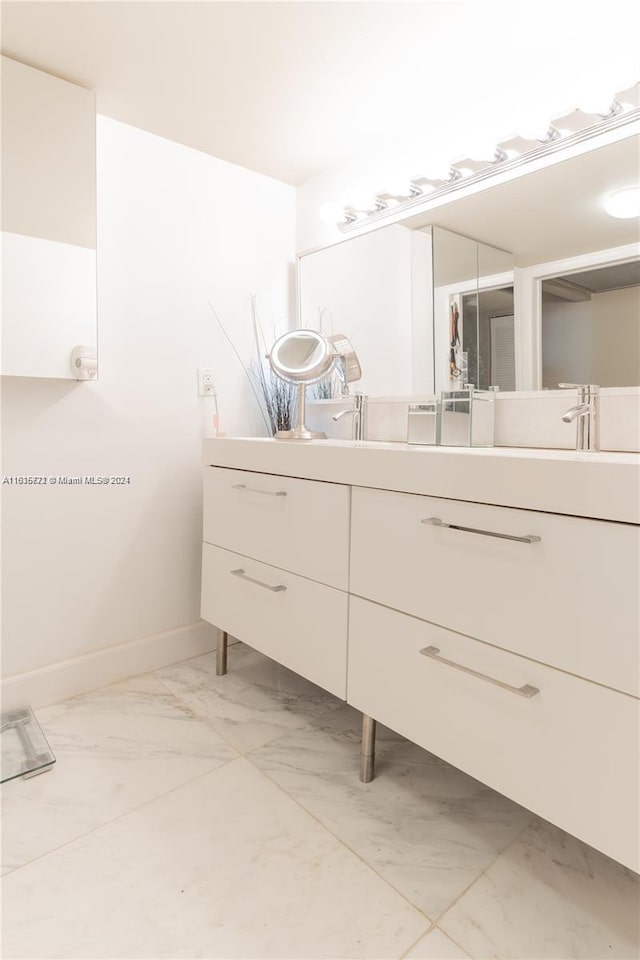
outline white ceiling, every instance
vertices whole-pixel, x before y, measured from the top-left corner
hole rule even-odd
[[[2,53],[96,90],[99,112],[290,183],[299,184],[366,151],[374,153],[394,140],[420,134],[434,151],[454,156],[473,131],[496,140],[517,131],[522,113],[537,109],[548,118],[579,105],[581,93],[589,89],[615,91],[638,80],[637,36],[640,32],[640,5],[626,0],[608,0],[606,6],[570,0],[429,0],[425,2],[341,2],[243,2],[23,2],[8,0],[2,4]]]

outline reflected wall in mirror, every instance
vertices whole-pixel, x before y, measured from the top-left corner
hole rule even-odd
[[[71,351],[80,344],[97,353],[96,248],[95,96],[92,92],[2,56],[1,61],[2,97],[2,317],[1,370],[3,375],[75,379],[71,365]]]
[[[298,324],[301,328],[317,329],[329,336],[340,331],[349,338],[361,362],[362,376],[360,388],[363,392],[384,395],[406,394],[412,392],[412,360],[414,349],[412,325],[412,264],[412,247],[415,232],[402,225],[392,225],[301,257],[299,261],[299,311]],[[427,263],[422,266],[426,281]]]
[[[448,202],[438,208],[339,242],[331,247],[299,256],[299,326],[344,330],[352,336],[362,360],[364,393],[380,396],[429,394],[466,380],[481,388],[497,386],[503,391],[549,389],[563,381],[599,383],[603,386],[636,386],[640,384],[640,324],[637,283],[616,291],[593,288],[580,311],[562,312],[543,290],[543,283],[560,276],[579,286],[578,274],[606,269],[640,260],[640,233],[638,219],[616,220],[606,212],[603,200],[620,189],[637,185],[640,166],[640,140],[624,130],[615,141],[549,165],[506,182]],[[583,363],[588,353],[595,360]]]
[[[503,390],[515,389],[514,318],[514,274],[513,255],[439,227],[431,227],[433,266],[433,324],[435,351],[435,390],[456,389],[467,382],[485,390],[494,385]]]
[[[559,382],[591,383],[606,387],[616,387],[640,384],[640,258],[620,263],[615,263],[542,281],[542,388],[555,388]]]

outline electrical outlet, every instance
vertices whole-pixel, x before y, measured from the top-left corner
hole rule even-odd
[[[200,368],[197,370],[198,392],[198,396],[205,397],[215,395],[214,373],[212,369],[206,368]]]

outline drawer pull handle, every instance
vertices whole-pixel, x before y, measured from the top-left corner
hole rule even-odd
[[[536,535],[528,535],[518,536],[479,529],[451,523],[445,521],[437,517],[431,517],[420,520],[422,524],[427,524],[486,536],[520,542],[530,544],[541,542],[541,537]]]
[[[520,687],[516,687],[455,662],[441,656],[439,648],[434,646],[430,646],[419,650],[420,654],[452,667],[456,669],[489,682],[517,695],[527,698],[531,698],[539,694],[539,689],[531,685],[527,684]]]
[[[279,497],[287,497],[287,491],[272,491],[249,487],[244,484],[232,484],[232,489],[242,490],[248,492]]]
[[[272,592],[284,592],[288,588],[284,585],[271,585],[246,575],[245,570],[242,568],[230,571],[231,574],[252,583],[260,586]]]

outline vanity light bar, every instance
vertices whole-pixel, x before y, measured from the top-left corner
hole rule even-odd
[[[545,137],[537,139],[516,135],[497,144],[493,158],[485,160],[469,157],[451,163],[446,180],[416,175],[408,184],[408,191],[402,194],[381,191],[373,197],[374,205],[364,210],[353,205],[344,207],[337,221],[338,228],[345,233],[362,224],[384,219],[389,215],[421,205],[427,199],[435,199],[493,176],[504,171],[508,171],[592,138],[605,132],[619,128],[640,119],[640,81],[630,87],[614,95],[608,113],[599,115],[580,108],[550,121]]]

